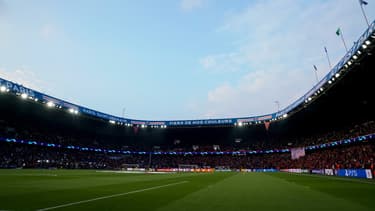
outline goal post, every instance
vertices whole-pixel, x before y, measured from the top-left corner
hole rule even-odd
[[[122,168],[120,168],[124,171],[135,171],[139,169],[139,164],[122,164]]]
[[[194,170],[199,168],[199,166],[195,164],[178,164],[178,172],[190,172],[194,171]]]

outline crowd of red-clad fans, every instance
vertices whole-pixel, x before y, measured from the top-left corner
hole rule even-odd
[[[274,168],[278,169],[291,168],[316,169],[335,168],[365,168],[374,170],[375,148],[375,140],[368,140],[363,142],[317,150],[307,151],[305,156],[292,161],[290,153],[282,153],[260,154],[252,155],[248,154],[232,155],[151,155],[130,155],[111,153],[91,152],[69,149],[33,146],[15,143],[0,142],[0,168],[62,168],[113,169],[121,169],[128,164],[137,164],[138,167],[145,168],[175,168],[182,164],[196,165],[199,167],[238,169],[243,168],[251,169],[258,168]],[[329,133],[313,137],[299,138],[293,141],[279,143],[289,143],[283,146],[275,145],[266,146],[256,143],[246,148],[251,150],[265,147],[269,147],[265,149],[280,148],[288,148],[298,146],[305,146],[334,141],[375,133],[375,122],[367,122],[342,131],[333,131]],[[1,137],[34,139],[50,143],[68,144],[75,143],[87,143],[76,141],[77,138],[36,133],[28,131],[15,131],[3,122],[0,126],[0,133]],[[228,146],[220,146],[221,150],[239,150]],[[208,148],[207,146],[197,148],[196,150]],[[92,141],[90,146],[99,144]]]

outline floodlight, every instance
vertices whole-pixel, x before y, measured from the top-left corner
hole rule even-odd
[[[74,110],[74,114],[78,114],[78,110]]]
[[[1,86],[0,89],[1,92],[3,92],[7,91],[7,88],[5,86]]]
[[[358,59],[358,56],[357,55],[353,55],[353,59]]]
[[[362,52],[359,50],[357,52],[358,55],[361,55]]]
[[[74,109],[72,108],[70,108],[69,111],[70,113],[74,113]]]
[[[240,122],[238,124],[239,127],[243,126],[243,124],[244,123]]]
[[[362,47],[364,49],[368,48],[367,47],[367,45],[363,44]]]
[[[22,99],[27,99],[28,95],[26,93],[22,93],[21,96]]]
[[[309,96],[308,101],[311,101],[313,99],[310,97]]]
[[[50,102],[47,102],[47,106],[50,107],[54,107],[55,105],[52,101],[48,101]]]
[[[335,76],[337,78],[341,75],[338,73],[336,73]]]
[[[283,116],[285,119],[288,115],[289,114],[284,114]]]
[[[347,64],[350,65],[353,63],[350,61],[349,60]]]
[[[368,40],[366,40],[365,43],[366,45],[370,45],[372,43]]]
[[[332,84],[332,81],[330,80],[327,82],[330,84]]]
[[[322,87],[321,86],[320,91],[323,91],[325,89]]]

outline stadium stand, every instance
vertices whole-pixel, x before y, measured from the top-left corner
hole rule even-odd
[[[142,168],[176,168],[180,165],[196,165],[203,168],[250,169],[318,169],[365,168],[374,170],[374,164],[375,102],[373,88],[374,68],[375,64],[373,43],[375,39],[375,35],[371,33],[371,41],[366,40],[366,52],[360,52],[361,58],[357,57],[340,66],[339,72],[330,72],[332,78],[323,81],[328,85],[314,93],[304,96],[312,96],[293,106],[293,110],[284,109],[285,112],[280,119],[280,114],[271,114],[273,118],[267,121],[259,121],[237,122],[242,118],[237,118],[236,124],[210,124],[208,120],[194,126],[188,125],[183,120],[181,125],[173,121],[169,122],[168,128],[150,126],[151,121],[140,124],[125,125],[105,118],[98,118],[98,112],[95,116],[82,113],[69,112],[62,106],[53,106],[26,99],[19,93],[8,92],[5,86],[0,86],[0,168],[72,168],[105,169],[121,169],[130,164],[135,164]],[[292,160],[290,154],[291,148],[304,147],[307,154],[299,159]],[[14,88],[19,86],[6,82]],[[361,43],[356,43],[357,48],[361,48]],[[349,53],[355,53],[352,49]]]

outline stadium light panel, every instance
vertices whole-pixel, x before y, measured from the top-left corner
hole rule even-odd
[[[311,101],[313,99],[310,97],[309,96],[308,101]]]
[[[7,90],[5,86],[1,86],[0,89],[1,93],[2,92],[8,91]]]
[[[47,106],[50,107],[54,107],[55,105],[53,102],[49,101],[48,103],[47,101]]]
[[[338,73],[336,73],[335,76],[337,78],[341,75]]]
[[[33,100],[36,102],[38,102],[38,99],[36,98]]]
[[[367,47],[367,45],[363,44],[362,47],[364,49],[368,48]]]
[[[353,59],[356,59],[354,60],[358,59],[358,56],[357,55],[353,55]]]
[[[350,62],[349,60],[347,64],[350,66],[352,64],[351,60]]]
[[[359,50],[357,52],[358,55],[361,55],[362,52]]]
[[[323,91],[325,89],[322,87],[321,86],[320,91]]]
[[[22,93],[21,96],[22,99],[27,99],[28,95],[26,93]]]
[[[366,40],[365,43],[366,45],[370,45],[372,43],[368,40]]]
[[[74,113],[74,109],[72,108],[70,108],[69,111],[70,113]]]
[[[242,121],[241,123],[240,121],[238,124],[239,127],[242,127],[243,125]]]
[[[117,123],[113,120],[109,120],[109,123],[113,124]]]
[[[75,109],[74,114],[78,114],[78,110],[76,110]]]
[[[332,84],[332,81],[330,80],[327,82],[330,84]]]
[[[288,115],[289,114],[284,114],[283,116],[285,119]]]

